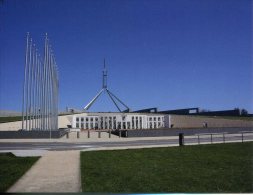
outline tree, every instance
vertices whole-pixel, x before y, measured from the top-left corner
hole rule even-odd
[[[248,111],[246,109],[242,109],[241,112],[241,116],[247,116],[248,115]]]

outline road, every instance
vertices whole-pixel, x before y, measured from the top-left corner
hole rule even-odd
[[[130,147],[137,146],[135,147],[146,146],[157,146],[178,145],[179,141],[177,137],[172,138],[168,139],[144,140],[140,140],[130,141],[125,138],[120,141],[110,142],[80,142],[76,143],[70,142],[17,142],[0,142],[0,150],[54,150],[58,151],[63,150],[82,150],[94,148],[102,148],[125,147]],[[209,134],[205,135],[201,135],[198,140],[198,136],[185,136],[184,143],[185,141],[185,145],[189,144],[208,143],[214,142],[212,143],[218,142],[222,143],[223,142],[242,141],[242,137],[241,134],[236,134],[230,135],[225,137],[225,141],[221,134],[217,135],[213,134],[212,137]],[[253,141],[253,134],[251,133],[243,136],[243,141]]]

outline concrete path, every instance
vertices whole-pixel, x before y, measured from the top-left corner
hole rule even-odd
[[[80,151],[49,151],[41,157],[32,167],[29,171],[26,172],[24,176],[15,183],[7,192],[81,192],[80,169]]]

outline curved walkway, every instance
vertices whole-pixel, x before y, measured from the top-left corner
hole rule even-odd
[[[80,151],[48,151],[33,165],[31,169],[22,176],[7,192],[81,192],[80,169]]]

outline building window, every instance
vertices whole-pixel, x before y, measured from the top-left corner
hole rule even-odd
[[[88,123],[86,123],[86,129],[90,128],[88,127]]]
[[[160,121],[160,117],[158,117],[158,121]]]
[[[76,128],[79,128],[79,123],[76,123]]]
[[[152,121],[152,117],[149,117],[149,121]]]
[[[92,116],[90,120],[93,121],[93,117]]]
[[[76,121],[79,121],[79,117],[78,118],[77,116]]]
[[[87,116],[86,119],[87,123],[89,120],[89,118]]]
[[[81,121],[84,121],[84,119],[85,118],[81,117]]]
[[[121,129],[121,122],[118,122],[117,127],[117,129]]]
[[[156,121],[156,117],[152,118],[155,120],[153,121]]]
[[[81,124],[81,128],[83,129],[84,128],[84,124],[82,122]]]

